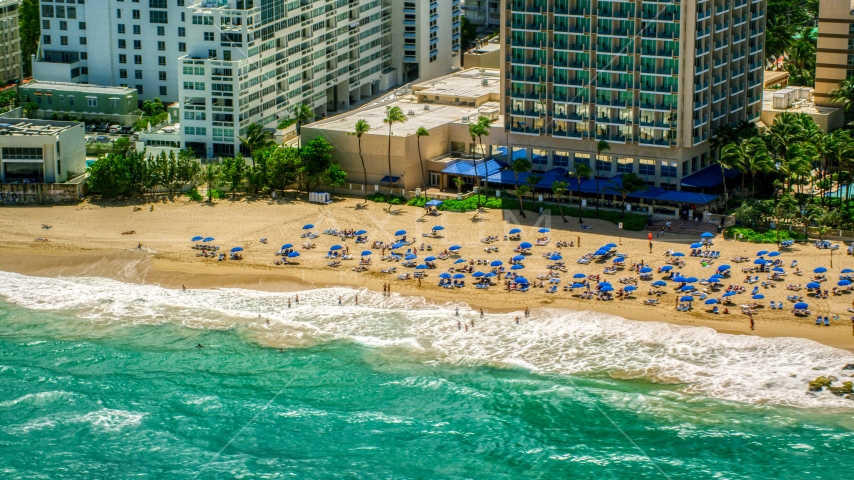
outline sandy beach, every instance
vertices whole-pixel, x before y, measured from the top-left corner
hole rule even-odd
[[[713,328],[719,332],[777,337],[802,337],[854,352],[854,338],[847,308],[852,305],[854,294],[847,292],[819,300],[800,290],[814,315],[840,316],[827,327],[814,326],[814,318],[797,318],[790,311],[788,283],[806,285],[818,265],[828,268],[825,290],[836,285],[840,269],[853,266],[852,257],[838,249],[830,267],[830,251],[797,244],[780,255],[788,272],[795,259],[804,276],[789,275],[772,288],[758,287],[765,297],[755,317],[756,329],[751,331],[748,316],[740,314],[739,304],[751,302],[749,292],[736,296],[729,315],[715,315],[699,300],[690,312],[675,312],[675,283],[669,282],[658,306],[644,305],[651,282],[640,281],[633,298],[609,301],[585,300],[563,289],[574,273],[597,274],[620,289],[619,278],[639,276],[627,267],[641,261],[655,269],[664,265],[669,248],[687,254],[698,238],[670,233],[654,240],[651,254],[646,232],[623,232],[607,221],[584,220],[592,228],[581,230],[576,219],[530,213],[523,219],[518,212],[494,210],[479,214],[442,212],[440,216],[424,216],[424,209],[397,205],[388,214],[383,204],[350,199],[322,206],[290,198],[273,202],[266,200],[222,200],[213,204],[179,201],[155,203],[152,211],[147,204],[100,204],[87,201],[73,206],[5,207],[0,214],[0,270],[43,276],[100,276],[130,282],[156,283],[169,288],[241,288],[271,291],[297,291],[312,287],[349,286],[381,291],[389,283],[394,294],[417,295],[439,303],[460,302],[489,311],[520,311],[528,308],[560,308],[607,313],[634,320],[657,321]],[[503,261],[506,268],[519,241],[503,240],[511,228],[521,228],[523,241],[535,242],[540,228],[551,228],[549,246],[535,246],[519,272],[531,281],[548,272],[542,253],[559,251],[566,265],[557,294],[546,293],[544,288],[533,288],[528,292],[508,292],[501,284],[486,290],[474,289],[470,275],[465,288],[449,289],[437,287],[439,273],[447,271],[457,258]],[[453,245],[462,245],[461,256],[438,262],[422,283],[398,280],[398,274],[416,271],[380,259],[380,250],[374,250],[369,271],[353,273],[360,252],[376,240],[392,242],[396,230],[405,230],[416,246],[431,243],[431,252],[419,252],[419,260]],[[775,246],[739,243],[715,237],[713,249],[722,253],[710,267],[703,267],[699,258],[687,256],[681,274],[705,279],[714,273],[716,265],[731,264],[733,273],[724,284],[743,284],[742,266],[752,266],[757,250],[776,250]],[[626,255],[626,268],[610,276],[602,272],[612,261],[577,264],[577,259],[607,243],[619,244],[617,251]],[[243,260],[222,262],[198,256],[190,239],[197,235],[214,237],[222,253],[242,246]],[[344,261],[340,267],[327,267],[326,253],[333,244],[345,245],[357,259]],[[368,245],[321,233],[327,229],[367,229]],[[302,254],[294,265],[274,266],[277,249],[289,242]],[[301,250],[303,225],[314,224],[316,249]],[[481,238],[496,236],[497,253],[486,253]],[[421,237],[437,225],[444,227],[437,238]],[[767,306],[770,300],[785,302],[784,310],[770,310]],[[577,242],[575,247],[555,248],[557,241]],[[747,263],[731,263],[733,256],[750,256]],[[383,274],[380,269],[397,266],[397,274]],[[488,271],[490,267],[476,266],[476,270]]]

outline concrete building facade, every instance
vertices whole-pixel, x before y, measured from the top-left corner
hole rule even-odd
[[[19,93],[23,103],[34,102],[38,107],[40,115],[48,117],[55,112],[74,114],[82,114],[86,116],[102,116],[116,119],[137,118],[138,108],[138,93],[136,89],[128,87],[107,87],[83,84],[58,82],[34,81],[19,87]]]
[[[188,0],[91,0],[85,4],[79,0],[74,5],[42,3],[42,40],[34,68],[36,79],[128,86],[138,89],[140,101],[158,97],[166,103],[177,101],[181,106],[181,143],[208,157],[233,154],[240,149],[238,138],[252,122],[272,129],[299,104],[309,105],[320,118],[406,81],[407,71],[422,76],[446,74],[459,66],[459,21],[459,1],[417,0],[396,1],[388,0],[206,0],[200,3]],[[407,49],[412,39],[415,49]]]
[[[0,183],[59,183],[69,180],[69,173],[83,173],[86,167],[85,132],[83,123],[22,119],[2,119],[0,126]]]
[[[512,149],[525,149],[537,168],[544,170],[555,167],[572,168],[577,161],[589,165],[597,177],[604,178],[632,172],[644,178],[648,185],[678,191],[682,178],[711,164],[709,141],[720,126],[759,119],[762,102],[766,0],[679,0],[641,3],[617,0],[507,0],[502,15],[503,40],[502,51],[506,77],[502,85],[504,122]],[[598,158],[596,145],[602,139],[611,147]]]
[[[847,78],[854,77],[854,0],[822,0],[819,5],[818,34],[816,56],[815,103],[820,106],[831,106],[830,92],[839,87],[840,82]],[[845,113],[845,124],[854,121],[854,113]]]
[[[464,8],[465,16],[473,25],[484,26],[496,26],[500,24],[501,20],[501,0],[465,0]]]
[[[0,84],[4,84],[22,79],[21,50],[18,15],[18,0],[0,0]]]

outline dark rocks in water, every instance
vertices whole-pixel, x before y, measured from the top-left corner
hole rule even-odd
[[[821,392],[826,388],[835,395],[840,396],[845,396],[848,398],[854,399],[854,382],[849,381],[843,382],[842,386],[831,386],[833,381],[837,381],[836,377],[832,376],[827,377],[821,376],[810,382],[809,383],[808,392]]]
[[[813,381],[809,382],[809,387],[808,391],[813,392],[820,392],[826,387],[830,387],[831,383],[830,379],[826,377],[820,376]]]
[[[849,381],[850,382],[844,382],[842,387],[834,387],[832,386],[827,388],[835,395],[840,396],[854,394],[854,383]]]
[[[854,370],[854,364],[848,364],[841,369],[843,370]]]

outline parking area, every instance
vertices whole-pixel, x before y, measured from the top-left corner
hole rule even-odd
[[[133,128],[129,126],[123,127],[119,125],[102,123],[103,124],[86,124],[86,143],[111,143],[120,138],[132,138],[139,136],[133,132]]]

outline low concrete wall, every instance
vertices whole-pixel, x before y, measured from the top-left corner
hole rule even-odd
[[[43,184],[33,183],[31,184],[0,184],[0,205],[48,204],[51,203],[76,203],[83,193],[83,184]]]
[[[3,113],[0,113],[0,118],[22,119],[22,107],[18,107]]]

